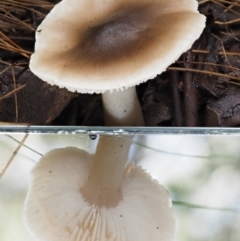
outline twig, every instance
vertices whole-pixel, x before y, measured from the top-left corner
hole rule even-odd
[[[22,89],[26,87],[25,86],[28,84],[25,84],[11,91],[5,95],[1,97],[0,96],[0,100],[2,100],[9,97],[14,94],[18,92]]]
[[[190,68],[173,67],[168,67],[167,70],[174,70],[186,72],[186,71],[199,73],[206,74],[211,75],[209,76],[213,75],[221,77],[228,78],[233,80],[237,80],[239,82],[235,82],[226,80],[226,82],[232,83],[240,85],[240,78],[238,77],[233,76],[225,74],[214,72],[203,70],[194,69]]]
[[[224,54],[225,52],[225,50],[222,40],[215,35],[213,33],[212,36],[213,36],[221,42],[222,47]],[[230,66],[232,67],[230,63],[226,54],[225,53],[225,58],[227,62],[229,65]],[[233,69],[232,69],[235,74],[239,77],[239,79],[240,81],[240,77],[238,73]]]
[[[31,123],[22,123],[8,122],[0,122],[0,126],[28,126],[28,127],[32,125]]]
[[[13,41],[1,31],[0,30],[0,35],[1,35],[13,46],[19,49],[24,50],[22,48]]]
[[[25,135],[22,140],[17,147],[13,153],[8,161],[0,174],[0,177],[1,179],[7,170],[9,166],[15,157],[22,146],[27,138],[29,134],[25,134]]]
[[[227,25],[235,23],[240,22],[240,18],[239,18],[237,19],[236,19],[224,22],[216,21],[215,22],[216,24],[221,25]]]
[[[15,122],[18,123],[18,100],[16,91],[15,91],[14,95],[15,103],[15,111],[16,117]],[[16,84],[15,74],[13,66],[11,67],[12,71],[13,82],[14,86],[14,90],[16,90]]]
[[[178,87],[179,83],[179,76],[178,71],[170,71],[171,85],[172,94],[173,104],[173,125],[176,126],[183,126],[183,118],[181,104],[180,96],[180,92]]]
[[[218,4],[219,2],[226,3],[230,5],[236,6],[240,6],[240,4],[237,3],[224,0],[216,0],[218,1],[210,0],[201,0],[203,1],[199,1],[199,5],[209,2],[213,2]]]
[[[5,18],[9,18],[8,19],[20,24],[24,26],[30,30],[32,30],[33,32],[36,30],[24,22],[20,20],[11,14],[8,14],[11,16],[8,16],[5,14],[6,15],[0,14],[1,15],[5,17]],[[4,11],[6,14],[6,10],[5,12],[2,8],[1,11]]]
[[[240,13],[231,9],[232,8],[227,8],[223,3],[222,5],[219,1],[215,1],[213,0],[211,1],[218,5],[224,8],[226,9],[224,10],[227,10],[237,15],[240,15]],[[234,5],[230,5],[233,7],[234,7]],[[217,21],[213,22],[216,23],[217,23]]]
[[[208,65],[212,66],[216,66],[225,68],[229,68],[233,70],[237,70],[240,71],[240,68],[234,67],[230,65],[231,66],[225,65],[212,63],[208,62],[197,61],[193,61],[189,63],[195,64]],[[175,62],[180,64],[182,63],[185,63],[185,61],[179,61],[181,60]]]
[[[41,156],[43,156],[43,154],[28,146],[24,144],[21,146],[23,146],[29,150]],[[10,135],[5,135],[7,136],[13,140],[18,143],[19,143],[21,142],[17,140],[17,139]]]
[[[218,2],[226,3],[230,5],[236,6],[240,6],[240,3],[234,2],[223,0],[218,0]]]
[[[21,0],[21,2],[19,1],[9,0],[5,0],[5,5],[6,4],[10,4],[9,3],[13,5],[20,6],[33,6],[45,8],[48,7],[48,8],[52,8],[54,5],[45,1],[39,1],[41,0],[36,1],[36,0],[34,2],[32,1]],[[4,3],[4,2],[2,3],[3,5]]]
[[[20,54],[22,52],[27,52],[23,49],[13,41],[1,31],[0,30],[0,35],[4,37],[12,46],[19,50]],[[25,56],[25,57],[29,58],[29,56],[23,53],[21,54]]]
[[[232,9],[233,6],[234,8],[234,5],[231,5],[227,7],[224,11],[225,12],[227,12]]]
[[[32,54],[32,53],[25,50],[21,50],[20,48],[20,50],[14,47],[10,46],[8,45],[10,44],[6,44],[4,45],[0,44],[0,48],[4,49],[9,51],[18,53],[29,59],[31,54]]]
[[[6,67],[4,70],[3,70],[0,72],[0,76],[1,75],[7,71],[7,70],[11,68],[11,66]]]
[[[240,41],[239,36],[240,38],[240,31],[233,31],[231,28],[229,31],[227,27],[226,30],[227,28],[227,32],[219,32],[225,35],[226,36],[231,37],[237,41],[239,42]],[[224,42],[223,39],[222,42]],[[227,41],[226,39],[225,41]]]
[[[239,56],[240,58],[240,53],[226,52],[225,53],[221,51],[217,53],[220,55],[224,55],[225,57],[225,55],[234,56]],[[193,49],[192,51],[193,53],[204,54],[209,54],[209,51],[207,50],[199,50]]]
[[[0,59],[0,63],[7,65],[11,67],[11,64],[8,62],[4,61]]]
[[[185,72],[184,75],[183,83],[184,83],[183,87],[184,93],[184,118],[185,126],[192,127],[197,126],[198,124],[198,92],[196,87],[193,82],[193,72]],[[192,68],[192,64],[189,62],[192,62],[193,56],[191,51],[189,51],[187,55],[187,61],[185,64],[185,68],[188,69],[188,68]]]
[[[215,207],[205,206],[203,205],[195,204],[179,201],[172,201],[173,205],[175,205],[182,206],[187,208],[202,209],[212,210],[219,211],[224,211],[237,213],[237,216],[239,211],[240,213],[240,209],[229,208],[225,207],[219,207],[221,208]]]

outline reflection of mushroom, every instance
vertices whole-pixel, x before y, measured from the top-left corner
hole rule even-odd
[[[54,150],[50,152],[40,160],[31,173],[31,182],[24,210],[25,221],[29,230],[37,240],[52,241],[82,241],[86,240],[93,241],[144,241],[155,240],[170,241],[174,240],[176,229],[176,223],[175,216],[171,209],[171,202],[168,194],[165,189],[149,176],[144,170],[139,167],[135,167],[129,168],[125,166],[131,138],[103,136],[97,148],[96,154],[92,156],[82,150],[75,148],[69,148]]]
[[[156,76],[163,71],[185,51],[190,48],[193,43],[200,35],[205,25],[205,17],[197,12],[198,4],[196,0],[121,0],[117,1],[107,0],[102,1],[96,0],[64,0],[56,5],[39,27],[36,33],[35,53],[31,57],[30,68],[37,76],[51,84],[55,84],[73,91],[84,93],[103,93],[103,99],[105,114],[108,118],[106,125],[117,125],[120,119],[120,125],[143,125],[143,120],[135,89],[134,87],[128,89],[128,94],[118,91],[138,84]]]

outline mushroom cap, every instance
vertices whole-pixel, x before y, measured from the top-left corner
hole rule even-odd
[[[193,43],[200,35],[205,26],[205,17],[197,11],[198,4],[196,0],[102,0],[64,0],[55,6],[38,28],[36,34],[35,53],[31,56],[30,68],[37,76],[51,84],[66,88],[71,91],[76,91],[82,93],[100,93],[110,90],[117,90],[133,86],[144,82],[162,72],[184,52],[190,48]]]
[[[169,195],[165,189],[154,180],[140,167],[136,167],[126,171],[123,181],[122,186],[123,199],[119,202],[117,206],[109,208],[102,206],[98,206],[90,205],[83,197],[80,190],[88,178],[88,174],[93,161],[90,155],[84,151],[73,147],[68,148],[53,150],[43,157],[31,172],[31,181],[24,208],[24,215],[25,223],[29,231],[37,240],[52,241],[131,241],[135,240],[140,241],[158,240],[165,241],[174,240],[176,229],[176,219],[171,207],[171,201]]]

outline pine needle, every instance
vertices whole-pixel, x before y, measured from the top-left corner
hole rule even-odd
[[[0,178],[2,178],[5,173],[15,157],[18,153],[18,152],[26,140],[29,134],[25,134],[25,135],[15,150],[8,161],[0,174]]]

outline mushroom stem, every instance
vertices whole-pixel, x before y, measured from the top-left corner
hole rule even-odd
[[[107,91],[102,94],[104,113],[105,125],[110,126],[144,126],[144,121],[140,105],[138,99],[135,87],[131,87],[127,89],[116,91],[111,91],[113,92]]]
[[[132,140],[133,136],[100,136],[100,137],[96,152],[94,156],[94,162],[90,171],[87,183],[83,187],[81,190],[82,195],[84,196],[85,200],[92,204],[100,206],[113,207],[117,205],[122,199],[122,182],[124,174],[125,166],[127,162],[128,154]],[[92,190],[96,190],[93,193]]]

